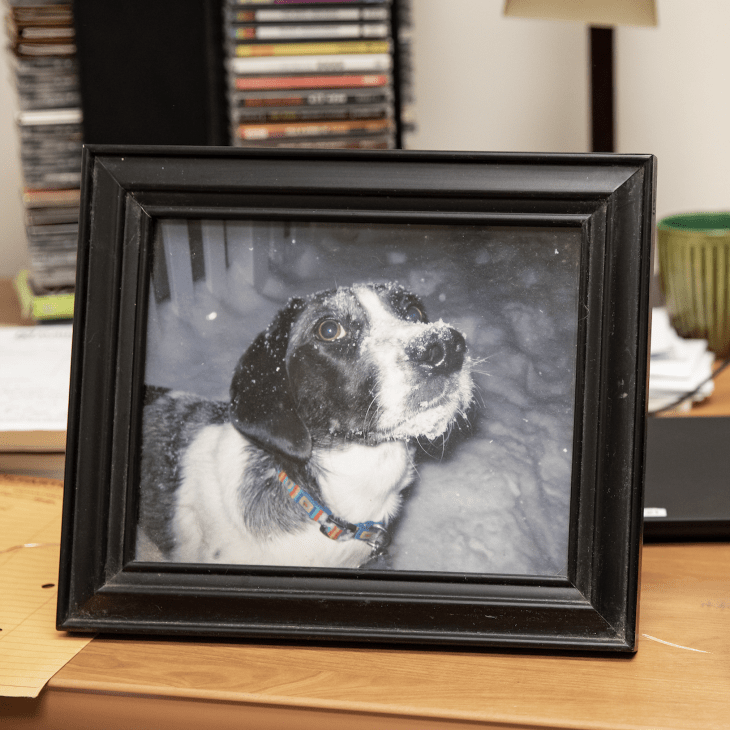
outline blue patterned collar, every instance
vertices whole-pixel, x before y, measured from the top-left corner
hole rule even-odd
[[[324,535],[333,540],[345,540],[354,539],[364,541],[372,548],[375,553],[381,553],[387,546],[390,540],[384,523],[375,521],[368,521],[355,524],[334,516],[327,507],[317,502],[308,492],[291,480],[283,470],[277,469],[277,478],[285,488],[290,498],[294,500],[307,515],[312,520],[320,524],[320,530]]]

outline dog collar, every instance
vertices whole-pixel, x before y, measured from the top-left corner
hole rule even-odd
[[[389,536],[385,526],[382,522],[368,521],[355,524],[334,516],[327,507],[318,503],[308,492],[291,480],[283,470],[277,468],[277,478],[287,491],[288,495],[300,506],[311,520],[319,523],[321,532],[327,537],[333,540],[344,539],[357,539],[365,542],[377,553],[382,552],[390,542]]]

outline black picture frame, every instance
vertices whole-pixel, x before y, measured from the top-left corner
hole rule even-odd
[[[69,631],[241,637],[260,640],[372,642],[635,652],[642,523],[651,256],[656,161],[649,155],[375,152],[99,146],[84,148],[82,203],[57,626]],[[143,562],[134,561],[139,450],[152,254],[157,222],[165,220],[251,220],[410,223],[572,231],[580,240],[576,293],[572,448],[566,570],[564,575],[520,575],[471,572],[335,569]]]

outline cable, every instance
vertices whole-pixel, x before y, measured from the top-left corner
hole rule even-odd
[[[667,405],[647,413],[650,417],[668,410],[672,410],[689,398],[693,397],[696,394],[709,382],[713,380],[730,365],[730,358],[728,358],[707,378],[700,383],[695,389],[684,394],[674,401]]]

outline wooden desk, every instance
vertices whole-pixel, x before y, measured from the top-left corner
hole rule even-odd
[[[516,653],[273,646],[223,641],[180,641],[97,638],[57,673],[37,700],[0,700],[0,717],[7,728],[103,728],[109,730],[136,728],[297,728],[301,730],[334,726],[356,730],[381,726],[394,729],[473,728],[475,722],[493,728],[681,728],[726,729],[730,723],[730,544],[646,546],[644,553],[639,652],[633,657],[582,655],[535,655]]]

